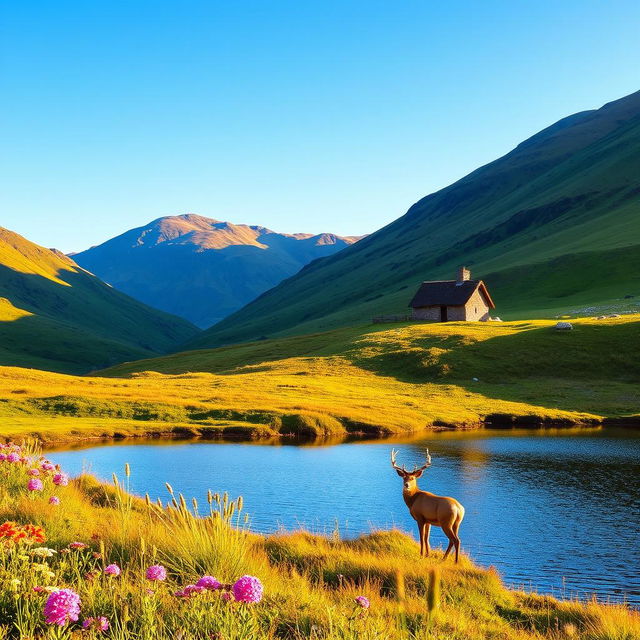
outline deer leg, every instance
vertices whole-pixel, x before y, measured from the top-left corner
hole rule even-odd
[[[420,554],[422,557],[424,550],[424,539],[423,526],[424,522],[418,521],[419,536],[420,542]]]
[[[456,521],[453,528],[454,532],[456,536],[455,543],[455,562],[458,563],[460,545],[460,541],[458,533],[462,518],[459,517]]]
[[[425,552],[425,556],[429,558],[430,552],[430,543],[429,545],[430,529],[431,525],[426,521],[423,525],[423,536]]]
[[[452,548],[455,547],[456,549],[456,561],[457,563],[459,544],[459,540],[457,535],[454,531],[452,525],[447,525],[442,527],[445,534],[449,540],[449,544],[443,558],[443,562],[447,558]]]

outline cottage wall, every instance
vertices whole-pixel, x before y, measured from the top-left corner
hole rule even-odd
[[[414,308],[412,314],[412,319],[419,320],[440,321],[440,306],[429,306],[427,307]]]
[[[465,317],[458,319],[470,321],[485,321],[489,319],[490,315],[490,309],[484,297],[477,289],[470,298],[464,307],[459,307],[465,311]]]
[[[463,321],[468,319],[466,316],[466,310],[464,306],[460,305],[461,306],[448,306],[447,311],[448,321]]]

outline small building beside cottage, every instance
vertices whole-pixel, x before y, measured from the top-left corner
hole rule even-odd
[[[456,280],[423,282],[409,305],[412,309],[412,320],[428,320],[437,322],[456,321],[486,321],[490,319],[490,312],[495,306],[486,286],[482,280],[472,280],[470,270],[465,267],[459,267]]]

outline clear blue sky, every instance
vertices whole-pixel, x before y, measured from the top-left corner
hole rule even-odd
[[[415,201],[513,148],[518,142],[565,115],[597,106],[640,89],[640,4],[635,0],[451,1],[223,1],[12,0],[0,8],[1,99],[0,104],[0,223],[39,243],[66,251],[79,250],[158,217],[187,212],[271,227],[277,231],[368,233],[400,216]]]

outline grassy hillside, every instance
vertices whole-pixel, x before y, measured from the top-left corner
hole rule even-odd
[[[358,238],[336,236],[332,234],[281,234],[260,226],[235,224],[192,214],[160,218],[73,256],[75,261],[119,290],[153,307],[181,316],[201,327],[208,327],[254,299],[316,258],[331,255],[354,242]]]
[[[573,115],[540,132],[503,157],[479,169],[454,184],[417,202],[402,218],[332,257],[315,261],[294,276],[190,342],[188,348],[200,348],[281,335],[302,334],[365,322],[376,314],[404,312],[421,280],[452,278],[461,263],[471,267],[473,275],[485,279],[497,304],[497,314],[504,318],[541,317],[597,305],[636,305],[640,300],[640,91],[596,110]]]
[[[551,321],[522,322],[373,325],[336,330],[324,333],[184,353],[118,365],[89,378],[13,368],[0,368],[0,433],[5,437],[36,436],[46,441],[166,433],[253,438],[277,437],[283,434],[330,437],[359,433],[375,436],[416,433],[432,427],[474,427],[489,416],[492,423],[527,425],[597,421],[605,417],[637,420],[640,403],[640,314],[604,320],[577,320],[573,332],[556,332]]]
[[[118,362],[165,352],[198,332],[196,328],[183,320],[148,307],[116,291],[60,253],[35,245],[19,235],[0,227],[0,364],[79,373]]]
[[[561,640],[578,636],[586,640],[637,640],[640,636],[640,617],[627,607],[568,601],[506,589],[495,570],[483,570],[463,555],[460,564],[442,563],[442,551],[436,549],[429,558],[419,558],[417,543],[399,531],[375,532],[350,541],[298,532],[265,537],[251,534],[244,523],[241,500],[210,494],[209,504],[188,503],[183,496],[168,494],[169,507],[132,497],[125,491],[129,480],[107,487],[84,475],[65,486],[54,485],[51,472],[41,473],[42,489],[29,493],[27,469],[42,464],[36,452],[21,450],[31,464],[0,463],[0,522],[14,523],[4,527],[0,557],[0,630],[3,638],[102,637],[96,630],[81,631],[82,620],[104,616],[109,622],[108,636],[116,639],[223,638],[227,640],[386,640],[450,639],[455,640]],[[49,592],[69,588],[81,598],[77,622],[63,620],[60,628],[46,626],[43,611]],[[260,601],[233,601],[231,585],[244,574],[255,577],[264,589]],[[204,576],[217,577],[219,588],[175,596]],[[41,526],[30,533],[40,538],[32,546],[8,537],[25,525]],[[145,577],[147,568],[160,565],[166,570],[166,579],[154,582]],[[362,595],[371,603],[365,610],[355,600]],[[120,575],[107,574],[104,569],[115,564]],[[48,502],[53,495],[60,501],[56,507]],[[203,517],[193,517],[191,507]]]

